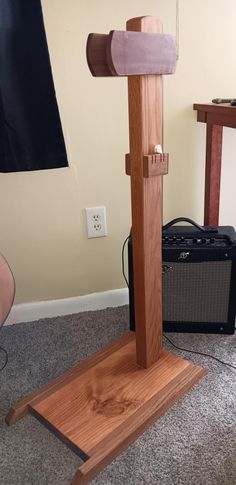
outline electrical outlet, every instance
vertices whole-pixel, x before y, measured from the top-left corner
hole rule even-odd
[[[89,238],[95,238],[100,237],[107,236],[106,210],[107,209],[103,206],[101,207],[96,207],[86,208],[87,228],[88,239]]]

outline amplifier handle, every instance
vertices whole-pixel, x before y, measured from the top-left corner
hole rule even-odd
[[[164,231],[166,230],[173,225],[179,222],[187,222],[191,224],[197,228],[200,231],[204,233],[218,233],[218,229],[214,227],[205,227],[201,226],[190,218],[183,217],[179,217],[174,219],[165,225],[163,225],[162,230]]]

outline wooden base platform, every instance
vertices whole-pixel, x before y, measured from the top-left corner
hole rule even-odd
[[[190,389],[206,373],[203,369],[194,365],[170,352],[162,350],[160,360],[147,370],[137,365],[136,358],[135,334],[130,332],[78,365],[43,388],[17,404],[11,408],[6,419],[7,424],[12,424],[30,412],[76,452],[85,462],[78,470],[73,480],[73,485],[87,483],[91,480],[150,425]]]

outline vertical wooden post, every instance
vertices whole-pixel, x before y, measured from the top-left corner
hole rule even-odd
[[[205,184],[205,194],[204,217],[204,224],[211,226],[218,226],[219,222],[220,187],[221,171],[222,143],[223,126],[215,125],[207,122],[206,152]]]
[[[136,337],[137,363],[141,366],[147,368],[158,360],[162,346],[162,256],[161,252],[162,210],[162,175],[148,178],[143,178],[143,155],[154,153],[154,146],[162,143],[162,77],[158,75],[145,76],[129,76],[128,81],[130,153],[131,184],[132,218],[132,237],[133,247]],[[127,31],[162,32],[162,26],[160,21],[151,17],[142,17],[132,19],[127,22]]]

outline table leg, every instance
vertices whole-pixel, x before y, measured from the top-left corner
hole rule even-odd
[[[205,180],[205,194],[204,217],[204,225],[213,226],[219,226],[219,214],[220,192],[221,165],[222,149],[222,141],[223,127],[221,126],[207,123],[206,155]]]

